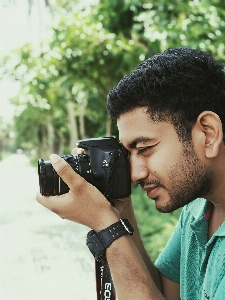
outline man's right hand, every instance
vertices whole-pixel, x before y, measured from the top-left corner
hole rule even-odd
[[[111,225],[120,219],[118,212],[108,201],[100,191],[96,187],[89,183],[82,177],[74,171],[66,161],[56,154],[51,154],[50,159],[53,167],[57,173],[68,186],[70,190],[65,194],[57,196],[43,196],[40,194],[37,195],[37,201],[61,217],[87,226],[97,232]]]
[[[132,207],[131,196],[128,197],[119,199],[113,199],[114,204],[115,202],[116,210],[117,212],[121,219],[122,218],[128,218],[129,220],[129,210],[133,211]],[[84,149],[75,147],[77,148],[72,149],[71,154],[75,155],[76,154],[82,154],[84,153]]]

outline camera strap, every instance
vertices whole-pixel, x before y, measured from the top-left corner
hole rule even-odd
[[[96,288],[97,296],[97,300],[116,300],[116,296],[114,286],[111,277],[110,271],[108,265],[104,265],[100,262],[96,260],[95,261],[96,281]]]

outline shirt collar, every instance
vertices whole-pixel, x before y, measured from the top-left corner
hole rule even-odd
[[[190,212],[195,219],[198,219],[205,215],[208,211],[212,205],[212,203],[203,198],[197,198],[190,203],[192,204],[191,207]]]
[[[209,201],[203,198],[198,198],[191,202],[192,206],[191,207],[190,212],[197,222],[195,225],[197,225],[198,221],[197,220],[201,221],[199,220],[203,218],[203,217],[208,221],[207,217],[207,213],[208,213],[213,204]],[[225,236],[225,222],[223,222],[223,223],[217,230],[214,234],[214,236]]]

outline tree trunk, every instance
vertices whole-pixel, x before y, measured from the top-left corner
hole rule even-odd
[[[47,130],[45,125],[43,124],[42,123],[40,130],[40,136],[38,138],[39,150],[40,154],[39,156],[44,159],[48,159],[49,157],[48,149],[47,134]]]
[[[64,138],[62,131],[59,132],[60,138],[59,148],[58,151],[59,155],[67,154],[65,153],[64,152],[65,141]]]
[[[47,130],[48,140],[47,139],[48,145],[48,151],[49,153],[53,153],[54,151],[54,128],[51,122],[48,122],[47,126]]]
[[[87,97],[84,92],[80,92],[76,97],[76,103],[77,101],[76,110],[76,116],[78,117],[79,127],[80,138],[83,139],[87,138],[86,137],[84,115],[85,117],[85,115],[87,104]]]
[[[79,119],[80,133],[81,139],[85,139],[86,137],[85,129],[84,114],[80,114],[82,115],[79,115]]]
[[[87,102],[88,101],[84,100],[79,103],[79,123],[80,133],[81,139],[85,139],[86,138],[85,125],[84,119],[87,103]]]
[[[69,124],[70,132],[70,145],[71,151],[76,145],[77,140],[78,142],[78,131],[77,124],[74,113],[74,103],[70,101],[66,104],[68,115]]]

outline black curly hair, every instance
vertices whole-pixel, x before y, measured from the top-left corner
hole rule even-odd
[[[215,60],[208,54],[199,50],[184,48],[177,48],[173,49],[169,49],[148,59],[136,67],[133,72],[126,76],[109,92],[107,102],[107,110],[112,120],[116,120],[122,114],[138,107],[147,107],[150,115],[153,121],[167,121],[173,124],[177,132],[180,139],[184,141],[190,140],[193,126],[196,121],[198,116],[202,111],[209,110],[215,112],[221,119],[223,126],[223,132],[225,132],[225,76],[223,64]]]

